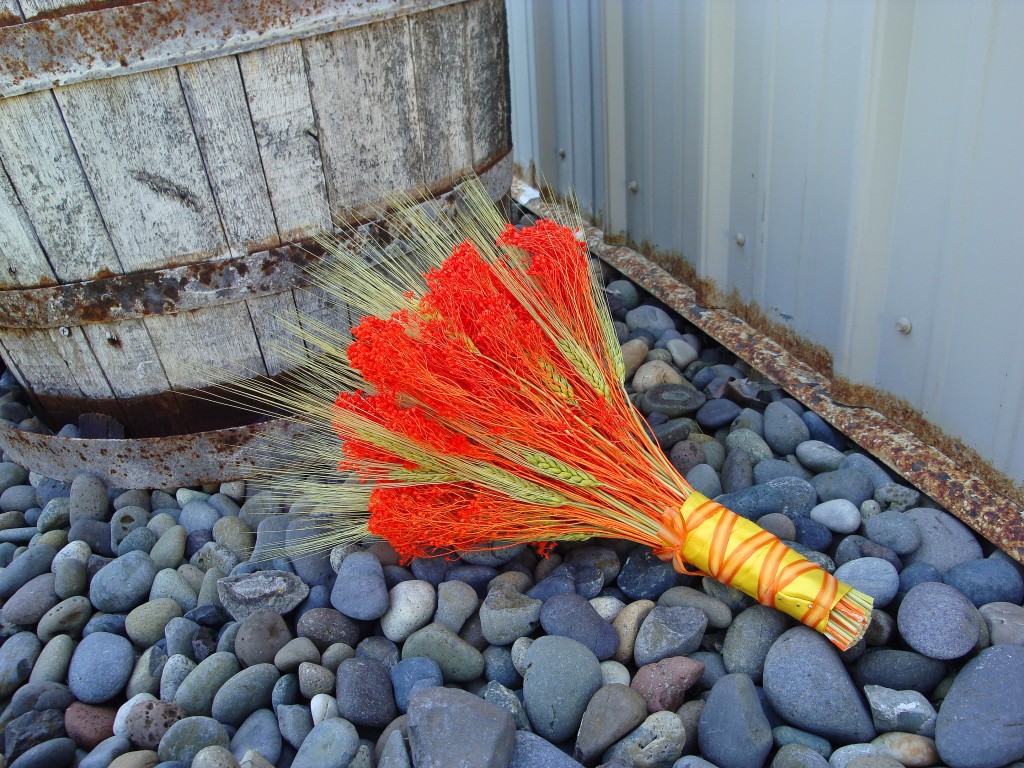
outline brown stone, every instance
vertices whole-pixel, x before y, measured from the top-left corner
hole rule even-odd
[[[681,706],[687,690],[700,679],[704,672],[704,664],[684,656],[667,658],[639,668],[630,686],[641,695],[646,703],[648,712],[652,713],[665,710],[674,711]]]
[[[164,734],[173,724],[186,717],[187,713],[179,706],[170,702],[154,700],[141,702],[132,707],[126,719],[126,735],[133,744],[147,750],[156,750]]]
[[[116,708],[91,705],[76,701],[69,706],[65,714],[65,729],[69,737],[73,739],[78,746],[88,751],[93,749],[101,742],[113,735],[113,726],[116,713]]]
[[[235,639],[234,652],[244,667],[265,663],[273,664],[276,654],[292,639],[292,635],[283,618],[277,613],[267,610],[260,610],[252,613],[242,621]]]

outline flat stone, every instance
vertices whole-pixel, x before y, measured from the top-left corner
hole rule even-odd
[[[161,761],[179,761],[186,766],[190,764],[197,753],[205,747],[213,745],[225,747],[229,747],[229,738],[223,726],[212,718],[203,716],[195,716],[182,719],[173,724],[164,735],[159,744],[158,755]]]
[[[567,739],[577,732],[588,702],[601,686],[602,681],[599,661],[589,649],[568,637],[542,636],[532,643],[526,653],[523,691],[525,707],[535,732],[556,744]]]
[[[637,635],[634,647],[633,656],[637,665],[641,666],[674,656],[683,656],[694,651],[699,647],[707,626],[707,617],[702,610],[692,607],[676,607],[656,606],[644,620]]]
[[[785,632],[771,647],[766,657],[763,674],[764,692],[776,712],[792,725],[832,740],[848,742],[867,741],[876,735],[870,716],[856,688],[845,669],[835,647],[820,634],[806,627],[796,627]]]
[[[383,665],[371,659],[353,658],[342,662],[337,671],[337,689],[336,698],[340,716],[357,725],[375,728],[383,728],[395,718],[398,714],[389,672]]]
[[[555,595],[547,600],[540,611],[540,622],[547,634],[568,637],[586,646],[601,660],[610,659],[619,648],[619,636],[610,624],[601,617],[587,599],[575,593]],[[483,621],[483,606],[480,613]]]
[[[389,607],[380,620],[383,633],[389,639],[395,642],[402,642],[413,632],[430,623],[436,610],[437,600],[435,588],[429,582],[418,580],[408,580],[395,585],[389,592]]]
[[[411,634],[402,647],[402,658],[425,657],[433,659],[439,666],[446,682],[468,682],[481,676],[484,669],[483,657],[479,651],[444,625],[435,622]]]
[[[898,691],[879,686],[869,685],[863,687],[876,729],[881,733],[896,731],[934,737],[937,713],[925,696],[918,691],[910,690]]]
[[[722,485],[719,476],[711,466],[705,463],[701,463],[691,468],[685,475],[685,480],[694,490],[708,498],[714,498],[718,496],[722,493]]]
[[[511,764],[516,732],[512,716],[505,710],[462,690],[436,687],[432,687],[417,692],[410,698],[407,724],[410,750],[414,765],[418,768],[449,768],[462,765],[483,768],[506,768]]]
[[[14,559],[8,566],[0,570],[0,598],[8,600],[21,588],[31,580],[50,571],[51,564],[57,553],[56,549],[47,545],[37,545],[30,548]]]
[[[354,726],[344,719],[333,718],[324,721],[313,728],[303,742],[291,764],[293,768],[348,768],[359,749],[359,736]]]
[[[135,661],[134,652],[130,642],[124,637],[104,632],[96,632],[84,637],[75,650],[68,672],[68,683],[77,700],[90,704],[105,703],[121,693],[131,675]]]
[[[897,554],[903,556],[915,551],[919,548],[922,542],[921,532],[913,518],[896,511],[884,511],[865,520],[864,525],[867,538],[891,549]]]
[[[262,663],[240,670],[223,683],[213,698],[210,714],[219,722],[237,727],[256,711],[270,707],[272,691],[280,676],[278,669],[272,664]]]
[[[574,755],[577,760],[588,765],[597,761],[606,749],[642,723],[648,714],[646,702],[639,693],[627,685],[614,684],[603,686],[593,695],[583,715],[576,741]]]
[[[287,614],[299,605],[309,594],[309,589],[296,574],[278,570],[265,570],[254,573],[227,577],[219,580],[217,584],[218,595],[224,608],[237,621],[242,621],[252,613],[261,610],[268,610],[281,615]]]
[[[665,383],[656,385],[646,391],[642,409],[645,414],[660,413],[669,419],[692,414],[702,407],[706,401],[706,397],[688,383]]]
[[[871,650],[853,666],[853,676],[859,686],[877,685],[899,690],[915,690],[929,696],[946,674],[946,665],[940,660],[932,659],[912,651],[884,648]]]
[[[99,610],[111,613],[126,612],[141,604],[147,597],[157,572],[156,566],[152,559],[143,552],[135,551],[114,560],[93,577],[89,591],[90,602]]]
[[[303,612],[296,624],[296,634],[300,637],[308,637],[322,653],[336,643],[342,643],[353,647],[359,642],[360,632],[358,625],[352,620],[332,608],[316,608]]]
[[[670,768],[682,754],[687,739],[685,729],[679,716],[671,712],[664,711],[651,714],[641,725],[606,751],[602,758],[605,768],[614,768],[645,765],[660,768]]]
[[[870,477],[857,469],[841,469],[830,472],[826,472],[815,476],[811,482],[814,487],[820,501],[829,501],[835,499],[845,499],[851,502],[858,508],[864,501],[872,498],[874,490]]]
[[[282,740],[278,727],[277,718],[270,709],[259,709],[251,714],[242,724],[231,738],[229,748],[236,759],[241,760],[247,752],[254,751],[261,755],[267,762],[273,765],[279,761],[282,749]]]
[[[0,619],[5,622],[18,625],[34,625],[41,619],[44,614],[61,601],[55,592],[55,576],[51,573],[45,573],[31,579],[8,599],[0,612]]]
[[[341,566],[331,596],[331,605],[343,614],[357,620],[370,620],[379,619],[388,609],[388,592],[381,563],[374,555],[368,552],[355,552],[346,557]]]
[[[948,660],[962,657],[972,650],[978,642],[983,622],[977,610],[963,594],[953,587],[935,582],[923,582],[912,588],[903,599],[897,615],[897,621],[900,635],[910,647],[928,657],[941,660]]]
[[[917,525],[921,536],[921,545],[903,558],[906,566],[921,562],[930,563],[942,574],[963,562],[980,559],[983,555],[981,548],[973,533],[968,527],[948,513],[930,508],[914,508],[902,513]]]
[[[990,603],[1005,602],[1019,605],[1024,599],[1024,579],[1018,569],[1006,561],[988,558],[961,563],[949,569],[943,576],[943,582],[955,588],[967,597],[976,608]]]
[[[764,414],[764,434],[765,440],[775,453],[783,456],[793,454],[800,444],[810,439],[810,432],[798,414],[781,401],[768,404]]]
[[[754,605],[744,610],[736,616],[726,633],[723,644],[722,657],[725,669],[730,673],[742,673],[748,676],[757,684],[761,681],[765,660],[773,644],[790,626],[790,622],[782,612],[760,605]]]
[[[678,585],[680,577],[669,562],[662,561],[654,555],[649,547],[638,547],[630,552],[618,576],[616,584],[627,596],[634,600],[645,599],[656,600],[668,589]]]
[[[895,567],[886,560],[873,557],[864,557],[846,563],[835,570],[835,577],[873,598],[875,608],[884,608],[894,599],[899,589],[899,575]]]
[[[763,711],[751,678],[742,674],[729,674],[719,680],[712,689],[701,714],[698,733],[701,754],[720,768],[760,768],[766,760],[773,746],[773,739],[770,725]]]
[[[996,768],[1024,758],[1024,730],[1019,726],[1024,720],[1024,647],[1004,645],[985,649],[965,665],[954,681],[940,707],[936,727],[936,745],[942,761],[951,768]]]
[[[816,439],[809,439],[796,446],[795,455],[802,465],[817,473],[834,471],[839,469],[845,457],[843,453],[827,443]]]
[[[240,667],[234,655],[227,653],[217,652],[206,658],[190,671],[178,687],[172,700],[189,715],[210,715],[215,696],[221,687],[233,676],[239,672]]]

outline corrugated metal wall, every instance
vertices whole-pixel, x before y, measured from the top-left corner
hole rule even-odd
[[[685,258],[704,276],[832,353],[836,375],[900,396],[1011,477],[1024,482],[1024,358],[1017,346],[1024,326],[1022,223],[1024,219],[1024,3],[1007,0],[600,0],[508,0],[516,160],[560,190],[575,187],[582,204],[611,231]],[[909,335],[895,328],[901,317],[912,323]]]

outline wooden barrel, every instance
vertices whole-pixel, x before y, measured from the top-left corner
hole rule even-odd
[[[332,223],[329,211],[362,211],[384,189],[443,194],[470,171],[482,176],[495,196],[508,191],[512,175],[504,0],[159,0],[97,4],[80,0],[0,0],[0,354],[51,426],[75,420],[82,412],[107,412],[135,436],[185,434],[240,421],[183,394],[209,383],[196,362],[274,376],[284,367],[269,343],[279,318],[310,311],[339,326],[352,319],[301,287],[303,261],[316,256],[297,246]]]

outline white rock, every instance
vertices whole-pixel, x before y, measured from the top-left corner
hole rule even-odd
[[[858,506],[846,499],[834,499],[816,505],[810,512],[810,518],[820,523],[830,530],[839,533],[852,533],[858,530],[861,524],[861,515]]]
[[[113,727],[113,733],[118,736],[126,734],[127,729],[127,717],[131,710],[136,704],[148,701],[153,701],[157,700],[155,696],[149,693],[144,692],[135,695],[119,707],[115,716]]]
[[[324,720],[339,716],[336,698],[325,693],[318,693],[311,700],[310,706],[314,727]]]
[[[631,681],[630,674],[627,668],[622,664],[613,660],[607,660],[600,663],[600,667],[602,678],[602,686],[606,686],[615,683],[623,684],[628,686]]]
[[[606,596],[593,598],[589,601],[596,611],[605,621],[612,622],[621,610],[625,607],[625,603],[614,597]]]
[[[437,606],[437,597],[435,589],[429,582],[418,580],[408,580],[397,584],[389,592],[389,608],[380,619],[382,632],[387,638],[397,643],[402,642],[414,632],[430,623]]]
[[[186,488],[179,488],[175,493],[175,499],[182,508],[190,501],[197,500],[207,501],[211,494]]]
[[[237,501],[241,501],[245,499],[246,485],[245,480],[238,480],[222,483],[219,487],[219,492],[232,498]]]
[[[89,557],[93,554],[89,545],[84,541],[72,541],[65,546],[55,555],[50,567],[50,571],[55,574],[60,563],[66,560],[76,560],[84,565],[88,564]]]
[[[672,356],[674,364],[681,370],[684,370],[699,357],[699,353],[690,344],[683,340],[679,339],[671,339],[666,343],[665,347]]]
[[[681,373],[665,361],[653,360],[644,363],[637,369],[632,381],[632,387],[637,392],[645,392],[662,383],[683,384],[685,380]]]
[[[533,639],[526,637],[521,637],[514,642],[511,648],[511,657],[513,665],[520,675],[525,676],[526,671],[525,658],[526,654],[533,642]]]

